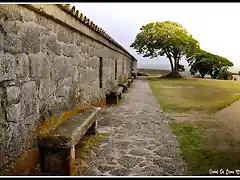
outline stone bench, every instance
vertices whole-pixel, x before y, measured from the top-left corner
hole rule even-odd
[[[132,82],[135,80],[133,79],[137,79],[135,77],[131,76]]]
[[[63,122],[52,131],[46,135],[43,135],[38,138],[38,146],[40,151],[41,163],[41,171],[45,173],[52,173],[58,175],[75,175],[76,171],[75,162],[75,146],[79,141],[85,134],[95,135],[98,133],[96,116],[100,112],[101,108],[99,107],[94,107],[94,108],[83,110],[78,114]]]
[[[129,78],[127,82],[128,82],[128,86],[129,88],[132,82],[131,78],[130,80]]]
[[[133,83],[133,81],[134,77],[131,77],[127,80],[131,82],[129,83]]]
[[[106,93],[106,103],[109,104],[118,104],[118,101],[121,100],[121,95],[123,91],[123,87],[119,86],[118,86],[116,87],[115,87],[110,91]]]
[[[128,82],[124,82],[126,83],[120,83],[117,85],[123,87],[123,92],[127,92],[128,86]]]

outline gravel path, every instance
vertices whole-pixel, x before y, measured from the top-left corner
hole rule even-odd
[[[104,111],[98,122],[100,132],[106,132],[111,134],[103,138],[98,148],[92,151],[90,161],[88,164],[88,168],[77,174],[82,175],[123,176],[151,176],[174,175],[184,175],[184,166],[179,156],[178,145],[176,138],[171,131],[168,125],[164,114],[161,110],[154,97],[146,79],[142,78],[134,81],[131,85],[127,92],[123,94],[123,100],[119,106],[109,106]]]

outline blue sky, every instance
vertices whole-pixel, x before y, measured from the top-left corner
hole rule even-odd
[[[240,3],[75,3],[74,6],[82,13],[92,20],[96,24],[103,29],[114,39],[138,59],[138,64],[157,64],[160,66],[165,67],[169,64],[168,60],[164,58],[154,59],[143,58],[141,55],[137,55],[133,49],[129,47],[134,40],[137,33],[140,32],[140,27],[150,22],[171,20],[179,23],[189,31],[200,43],[201,48],[212,53],[225,57],[234,63],[235,66],[240,66],[240,45],[239,47],[240,39],[240,25],[239,21],[240,13]],[[182,62],[182,64],[186,64],[186,62]]]

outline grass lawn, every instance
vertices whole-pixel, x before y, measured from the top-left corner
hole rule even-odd
[[[189,175],[209,175],[209,169],[218,170],[222,169],[235,170],[240,169],[240,118],[239,120],[239,124],[233,124],[223,117],[221,120],[215,118],[214,114],[218,111],[230,105],[235,101],[240,99],[240,81],[229,81],[205,79],[184,78],[180,79],[172,79],[149,77],[149,84],[155,96],[157,101],[165,112],[169,113],[169,123],[172,130],[178,138],[179,146],[181,151],[182,159],[186,162]],[[233,132],[234,125],[239,126],[239,131],[236,127]]]

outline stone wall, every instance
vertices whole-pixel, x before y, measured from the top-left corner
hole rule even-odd
[[[70,14],[64,11],[57,5],[8,5],[0,4],[0,99],[1,103],[0,110],[0,126],[1,130],[0,135],[0,168],[11,162],[29,149],[36,147],[34,132],[45,120],[54,115],[66,111],[71,110],[76,104],[85,105],[91,105],[93,102],[100,101],[105,98],[105,93],[118,83],[129,75],[132,67],[134,58],[121,47],[117,45],[99,33],[92,30],[88,27],[80,22]],[[103,59],[103,87],[99,88],[99,60],[101,56]],[[115,78],[115,62],[117,59],[117,78]]]

